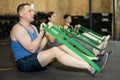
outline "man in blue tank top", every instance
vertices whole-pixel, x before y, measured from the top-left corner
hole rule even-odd
[[[47,65],[55,60],[57,60],[61,63],[67,66],[75,67],[76,68],[87,69],[92,75],[96,75],[97,73],[97,71],[90,65],[80,57],[76,57],[76,54],[70,54],[74,52],[67,53],[59,48],[57,47],[53,47],[49,49],[45,50],[43,50],[46,45],[48,40],[44,31],[45,30],[40,30],[40,32],[38,32],[35,26],[30,24],[30,23],[34,21],[34,13],[32,9],[30,4],[26,3],[22,4],[20,4],[17,8],[17,13],[19,17],[19,22],[15,25],[14,26],[11,31],[10,35],[11,41],[11,47],[14,54],[14,57],[17,64],[17,68],[21,71],[25,72],[38,71],[44,70],[44,69]],[[97,62],[97,63],[101,63],[102,61],[102,64],[98,66],[102,67],[106,64],[108,56],[108,54],[105,54],[102,59]]]

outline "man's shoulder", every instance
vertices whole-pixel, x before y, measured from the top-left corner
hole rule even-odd
[[[12,29],[11,31],[14,32],[18,32],[22,30],[23,30],[25,29],[18,24],[15,24]]]
[[[16,24],[12,27],[15,29],[23,29],[23,27],[22,27],[18,24]]]
[[[19,34],[20,36],[21,32],[22,30],[23,32],[22,27],[19,26],[21,25],[15,24],[12,28],[10,32],[10,35],[12,40],[16,40],[15,36]]]

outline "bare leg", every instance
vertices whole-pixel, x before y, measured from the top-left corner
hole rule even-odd
[[[96,41],[100,42],[102,41],[98,39],[87,33],[83,33],[83,35],[90,37],[90,38],[95,40]]]
[[[107,48],[106,47],[108,43],[108,41],[103,41],[100,45],[97,45],[95,46],[101,49]]]
[[[83,59],[71,50],[64,45],[58,47],[61,49],[72,56],[80,60],[84,60]],[[86,55],[85,56],[91,60],[98,60],[98,57],[90,57]]]
[[[94,48],[93,47],[93,52],[96,56],[104,53],[105,51],[106,50],[102,50],[100,51]],[[96,47],[103,49],[105,49],[108,43],[108,41],[106,41],[102,42],[99,46]],[[101,47],[102,47],[103,48],[101,48]]]
[[[99,38],[103,40],[105,37],[106,36],[103,36],[101,37],[91,32],[88,32],[91,34],[97,37],[98,38]]]
[[[45,66],[52,62],[52,61],[56,59],[61,63],[67,66],[69,66],[83,69],[87,69],[89,71],[93,70],[92,69],[92,67],[85,61],[76,59],[76,58],[68,54],[67,54],[63,51],[56,47],[53,47],[53,48],[43,51],[38,54],[38,57],[37,57],[42,67],[43,66],[44,67]]]
[[[94,45],[97,47],[101,49],[105,48],[108,42],[107,40],[104,41],[100,43],[102,44],[98,45]],[[85,35],[90,37],[89,38],[93,39],[99,42],[99,39],[96,38],[86,33],[82,33]]]

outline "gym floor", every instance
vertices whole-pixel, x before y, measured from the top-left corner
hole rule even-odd
[[[94,77],[89,74],[88,71],[74,68],[68,67],[61,64],[60,64],[56,61],[52,63],[48,66],[47,70],[41,72],[37,71],[39,72],[32,72],[28,73],[24,72],[21,72],[17,70],[14,64],[11,50],[9,40],[7,42],[7,40],[5,41],[0,41],[0,80],[120,80],[119,76],[120,72],[120,57],[119,59],[120,55],[119,51],[120,47],[120,41],[109,41],[109,43],[106,50],[109,51],[107,50],[112,50],[112,54],[110,55],[109,60],[107,64],[104,69],[98,76]]]

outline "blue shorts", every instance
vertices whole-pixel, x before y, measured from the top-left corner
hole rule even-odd
[[[41,66],[37,58],[37,53],[33,54],[29,56],[27,56],[18,60],[17,62],[16,60],[17,66],[17,67],[20,71],[25,72],[30,72],[41,71],[45,70],[45,68]]]

